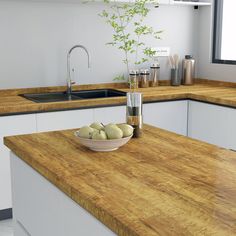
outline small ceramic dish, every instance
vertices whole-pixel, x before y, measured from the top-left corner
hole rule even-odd
[[[99,140],[82,138],[78,136],[78,132],[77,130],[74,134],[78,139],[81,144],[85,146],[94,151],[96,151],[107,152],[116,150],[120,147],[126,144],[132,137],[132,135],[124,138],[118,139]]]

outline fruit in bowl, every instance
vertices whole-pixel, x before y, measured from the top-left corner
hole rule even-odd
[[[103,125],[102,123],[96,122],[94,123],[93,123],[89,126],[85,126],[81,127],[78,131],[75,132],[75,134],[78,138],[80,142],[80,143],[94,151],[111,151],[116,150],[120,147],[127,143],[131,138],[133,134],[133,127],[127,124],[115,124],[111,123],[107,125]]]
[[[94,131],[92,135],[92,139],[99,140],[107,140],[107,134],[104,132],[106,131],[100,130],[96,131]]]
[[[91,138],[95,130],[92,128],[88,126],[83,126],[78,132],[79,137],[88,139]]]
[[[123,136],[123,131],[117,126],[113,124],[109,125],[108,124],[105,128],[105,132],[107,135],[108,139],[121,139]]]

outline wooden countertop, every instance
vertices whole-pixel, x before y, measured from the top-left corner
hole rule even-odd
[[[117,234],[123,236],[137,236],[172,235],[198,236],[207,235],[227,236],[236,235],[236,153],[205,143],[188,138],[163,130],[145,125],[143,138],[133,139],[126,145],[116,151],[108,153],[98,153],[90,151],[79,144],[72,130],[8,137],[4,139],[6,145],[18,156],[71,198]]]
[[[66,87],[50,87],[48,88],[39,88],[7,90],[0,90],[0,115],[16,114],[21,113],[30,113],[69,109],[76,109],[90,107],[113,105],[120,105],[126,103],[126,97],[112,98],[81,100],[65,102],[41,103],[36,103],[17,95],[24,93],[50,92],[55,91],[65,91]],[[184,99],[191,99],[229,106],[236,107],[236,85],[227,83],[211,82],[202,80],[198,80],[194,86],[181,86],[177,87],[167,86],[161,86],[154,88],[146,88],[137,90],[143,93],[144,98],[144,102],[171,100]],[[75,89],[85,89],[108,88],[115,88],[124,91],[128,91],[124,84],[100,84],[98,85],[76,86]]]

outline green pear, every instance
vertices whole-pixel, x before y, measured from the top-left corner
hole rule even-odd
[[[134,130],[134,129],[131,125],[125,124],[119,124],[118,126],[123,132],[123,137],[127,137],[132,135]]]
[[[80,128],[78,132],[78,136],[82,138],[90,139],[91,138],[94,131],[94,129],[88,126],[84,126]]]
[[[107,134],[108,139],[119,139],[123,137],[123,134],[122,130],[115,125],[116,126],[112,125],[109,125],[111,126],[106,126],[105,129],[106,134]]]
[[[104,127],[106,128],[110,127],[114,127],[118,128],[118,126],[117,125],[113,123],[109,123],[109,124]]]
[[[94,129],[101,130],[105,127],[101,124],[102,123],[96,122],[93,123],[89,126]]]
[[[99,140],[106,140],[107,139],[107,135],[106,134],[103,130],[98,130],[100,131],[94,131],[92,137],[92,139]]]

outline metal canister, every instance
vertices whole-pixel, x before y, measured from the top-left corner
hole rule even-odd
[[[129,88],[132,89],[137,89],[139,85],[139,70],[130,70],[129,75]]]
[[[160,73],[160,64],[157,62],[155,62],[155,64],[154,62],[150,68],[151,70],[150,81],[150,85],[151,87],[155,87],[159,85]]]
[[[141,70],[140,71],[140,86],[141,88],[145,88],[149,87],[149,76],[150,74],[149,69],[143,69]]]
[[[187,55],[186,55],[184,60],[183,58],[183,67],[182,74],[183,72],[182,81],[183,85],[190,85],[194,84],[195,70],[195,61],[191,55]]]

